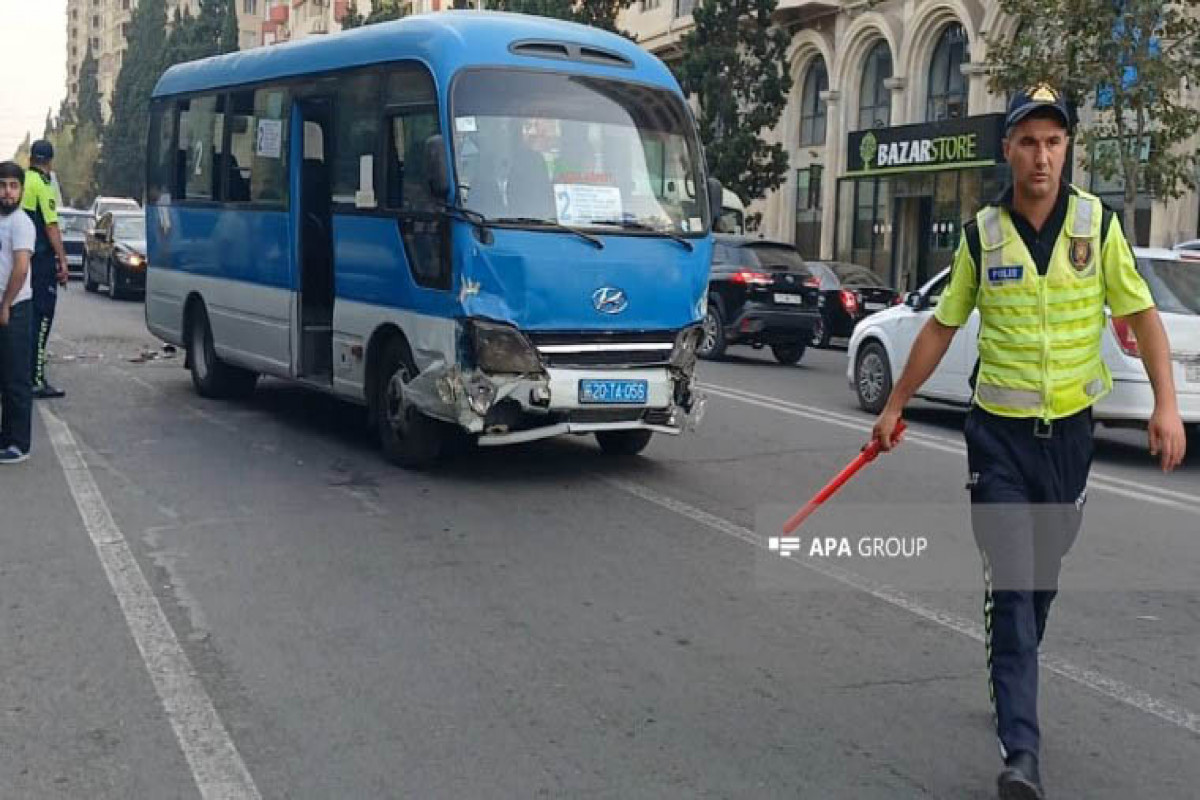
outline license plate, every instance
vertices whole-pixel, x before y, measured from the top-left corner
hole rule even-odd
[[[1187,364],[1185,367],[1185,380],[1189,383],[1200,383],[1200,364]]]
[[[579,403],[584,404],[613,404],[644,405],[648,399],[648,380],[616,380],[586,379],[579,382]]]
[[[804,295],[788,294],[774,293],[774,302],[779,304],[804,305]]]
[[[876,311],[884,309],[887,306],[883,303],[879,302],[864,302],[864,308],[869,311]]]

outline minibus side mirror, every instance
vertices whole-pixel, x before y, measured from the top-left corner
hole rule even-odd
[[[907,295],[904,303],[914,311],[919,311],[923,309],[925,305],[924,296],[918,291],[910,291]]]
[[[721,216],[723,204],[722,203],[724,190],[720,181],[713,177],[709,177],[707,183],[710,212],[710,219],[714,228]]]
[[[438,134],[426,138],[424,155],[426,173],[429,181],[429,187],[436,200],[444,201],[450,190],[450,183],[448,166],[445,153],[445,140],[442,135]]]

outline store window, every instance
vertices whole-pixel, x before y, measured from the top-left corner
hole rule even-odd
[[[933,122],[966,117],[968,113],[968,83],[960,68],[969,61],[968,37],[962,25],[952,24],[944,29],[934,52],[929,74],[926,120]]]
[[[892,217],[892,180],[888,178],[877,178],[853,182],[854,192],[854,220],[852,234],[852,251],[849,261],[870,269],[885,279],[889,277],[894,227]]]
[[[828,76],[825,63],[822,57],[818,56],[811,62],[804,80],[801,99],[801,117],[800,146],[820,146],[825,144],[827,109],[826,102],[820,95],[828,90]]]
[[[875,44],[866,58],[860,88],[859,99],[858,130],[890,126],[891,114],[891,95],[884,82],[892,76],[892,60],[890,50],[886,42],[881,40]]]
[[[812,260],[818,259],[820,254],[822,210],[822,182],[823,166],[814,165],[805,169],[797,170],[796,175],[797,192],[795,234],[795,244],[803,257]]]

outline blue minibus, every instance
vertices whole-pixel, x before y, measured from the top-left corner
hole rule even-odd
[[[594,434],[605,453],[639,453],[655,433],[678,434],[695,420],[699,405],[693,375],[712,251],[711,222],[720,215],[722,186],[708,177],[693,117],[674,78],[658,59],[621,37],[572,23],[503,13],[443,12],[177,65],[165,72],[153,92],[147,150],[147,325],[161,339],[185,347],[195,389],[206,397],[246,395],[263,375],[294,381],[364,405],[388,459],[412,467],[434,462],[456,439],[500,446],[564,434]]]

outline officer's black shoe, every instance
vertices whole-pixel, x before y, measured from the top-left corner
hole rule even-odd
[[[47,399],[60,398],[65,396],[65,392],[47,383],[33,388],[32,396],[36,398],[42,398]]]
[[[1006,765],[998,777],[998,791],[1000,800],[1044,800],[1045,796],[1043,791],[1039,774],[1037,756],[1025,751],[1017,751],[1006,760]]]

